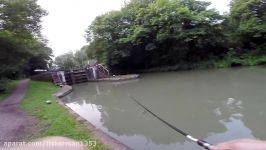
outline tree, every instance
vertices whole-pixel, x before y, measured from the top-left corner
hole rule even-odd
[[[266,51],[266,46],[265,42],[266,38],[266,1],[264,0],[232,0],[230,11],[229,26],[231,26],[232,38],[232,43],[241,49],[241,53],[251,53],[249,52],[258,53],[265,53]]]
[[[74,55],[74,59],[77,64],[78,64],[79,68],[84,68],[87,64],[88,59],[86,54],[86,50],[87,46],[83,46],[81,49],[76,51]]]
[[[72,51],[69,52],[64,54],[56,57],[54,62],[57,67],[57,68],[65,70],[66,69],[74,69],[76,66],[77,68],[77,66],[74,59],[74,55]]]
[[[46,11],[45,11],[37,4],[37,0],[0,0],[1,7],[0,8],[0,17],[1,21],[0,24],[0,28],[2,28],[10,31],[17,34],[17,36],[19,36],[23,38],[25,37],[27,38],[28,36],[41,37],[40,31],[41,27],[41,17],[47,15]]]
[[[21,43],[20,39],[16,38],[13,33],[10,32],[5,30],[1,30],[0,33],[0,61],[1,65],[0,74],[0,79],[5,76],[11,73],[14,73],[18,71],[18,68],[20,68],[27,63],[27,58],[28,60],[29,55],[24,44],[23,46],[23,43]]]
[[[201,1],[191,0],[132,0],[124,7],[119,11],[113,11],[97,17],[89,27],[87,33],[87,40],[91,42],[87,50],[88,55],[92,55],[100,61],[104,63],[114,70],[120,69],[124,71],[138,69],[142,69],[172,65],[178,65],[184,63],[195,63],[214,58],[218,59],[226,54],[227,50],[225,42],[226,38],[222,30],[222,23],[225,17],[220,15],[217,11],[207,9],[210,3]]]
[[[0,80],[6,77],[13,77],[20,74],[27,75],[32,74],[34,69],[47,69],[47,64],[51,61],[52,51],[46,44],[45,40],[40,33],[41,25],[41,17],[47,14],[36,2],[38,0],[0,0]]]
[[[25,66],[24,73],[30,75],[28,74],[32,74],[36,73],[33,71],[36,69],[45,69],[47,70],[52,69],[49,66],[52,61],[51,57],[53,56],[52,53],[52,49],[46,46],[44,43],[40,42],[36,42],[33,46],[32,49],[34,49],[33,53],[31,53],[31,57],[30,57],[27,65]]]
[[[87,64],[88,59],[85,53],[86,47],[87,46],[85,46],[78,50],[74,53],[73,51],[70,51],[66,53],[56,57],[54,63],[58,69],[66,70],[80,68],[84,68]]]

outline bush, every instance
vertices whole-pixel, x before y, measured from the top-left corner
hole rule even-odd
[[[6,79],[0,79],[0,93],[5,92],[7,90],[7,86],[8,80]]]

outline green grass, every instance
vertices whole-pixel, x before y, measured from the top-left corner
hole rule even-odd
[[[9,80],[7,84],[7,90],[5,92],[1,93],[0,94],[0,103],[2,101],[9,96],[16,87],[19,82],[19,80]]]
[[[86,126],[82,124],[77,122],[74,118],[65,108],[58,104],[56,98],[52,95],[60,90],[60,88],[56,86],[51,83],[36,81],[30,81],[28,90],[26,95],[20,107],[25,110],[30,114],[39,120],[39,123],[42,130],[29,139],[30,140],[33,138],[38,138],[50,136],[62,136],[71,138],[80,141],[84,141],[88,142],[91,141],[95,141],[92,134]],[[97,147],[90,147],[90,149],[106,149],[101,142],[97,140]],[[51,100],[53,104],[46,104],[46,100]]]

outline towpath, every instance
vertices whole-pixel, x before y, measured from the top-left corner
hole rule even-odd
[[[20,109],[19,106],[20,103],[23,99],[26,93],[29,80],[25,78],[25,80],[20,81],[18,85],[11,95],[5,99],[1,104],[0,102],[0,146],[4,146],[4,142],[12,142],[21,141],[25,133],[25,129],[34,121],[27,115],[27,113]]]

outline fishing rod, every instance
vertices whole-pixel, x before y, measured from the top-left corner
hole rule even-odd
[[[179,129],[174,126],[161,118],[155,114],[147,108],[134,98],[135,97],[130,96],[130,98],[143,108],[147,111],[152,115],[165,124],[169,127],[171,128],[177,132],[181,134],[190,140],[197,143],[200,146],[208,150],[210,149],[208,148],[212,145],[207,142],[206,141],[195,138],[194,137]]]

